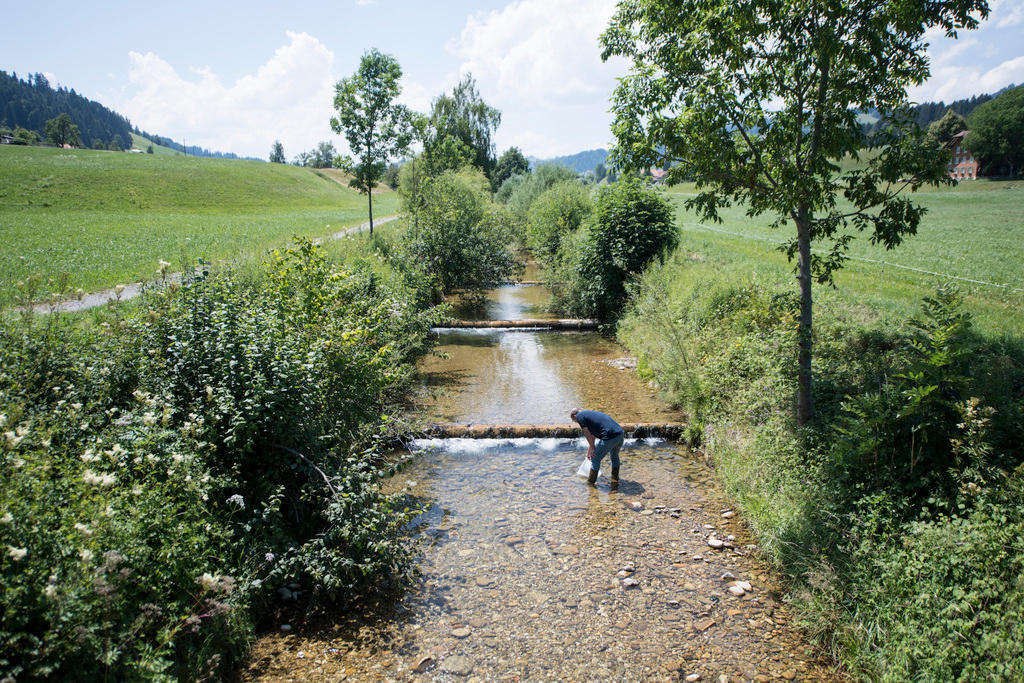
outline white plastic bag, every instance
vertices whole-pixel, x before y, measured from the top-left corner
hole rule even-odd
[[[591,470],[591,462],[588,458],[584,457],[576,473],[579,477],[588,478]],[[600,474],[604,474],[601,471]]]

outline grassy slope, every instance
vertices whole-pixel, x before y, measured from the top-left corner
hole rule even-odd
[[[975,280],[1004,284],[1024,291],[1024,191],[1021,183],[982,181],[963,183],[952,189],[916,193],[913,197],[929,209],[917,234],[892,252],[871,244],[861,235],[851,246],[850,255]],[[864,304],[878,311],[905,317],[918,311],[920,298],[933,292],[936,286],[950,280],[965,293],[968,307],[982,329],[992,333],[1017,335],[1024,326],[1024,292],[970,283],[867,262],[849,261],[836,278],[837,290],[816,287],[816,297]],[[792,277],[792,267],[773,245],[789,237],[793,226],[771,229],[769,216],[749,218],[742,208],[733,207],[722,212],[723,223],[701,225],[701,220],[681,206],[695,191],[691,184],[672,188],[669,194],[680,207],[678,215],[686,248],[739,268],[752,268],[770,277],[783,279]]]
[[[154,155],[175,156],[182,156],[181,152],[165,146],[155,144],[149,139],[143,136],[132,133],[132,147],[145,151],[151,144],[154,149]]]
[[[71,286],[94,290],[125,282],[146,279],[154,273],[159,259],[170,261],[174,270],[186,258],[247,259],[259,256],[265,249],[286,243],[293,235],[322,236],[366,220],[367,200],[329,174],[288,165],[164,155],[119,154],[110,152],[7,146],[0,148],[0,229],[5,247],[0,254],[0,307],[12,303],[15,283],[37,273],[48,279],[67,271]],[[384,191],[374,197],[374,215],[383,216],[397,211],[397,195]]]

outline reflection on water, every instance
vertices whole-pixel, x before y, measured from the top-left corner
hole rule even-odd
[[[484,307],[472,307],[459,301],[453,302],[453,318],[465,320],[508,320],[531,319],[551,319],[559,317],[544,310],[550,297],[547,287],[532,285],[509,285],[488,291]]]
[[[677,420],[679,415],[666,407],[656,396],[656,391],[639,381],[632,371],[622,369],[613,362],[623,356],[623,350],[612,342],[593,332],[513,331],[468,329],[441,332],[438,350],[447,358],[430,357],[421,365],[421,375],[424,391],[424,413],[431,422],[456,422],[533,424],[568,423],[568,413],[573,407],[582,406],[606,412],[622,422],[660,422]]]
[[[616,489],[602,476],[595,489],[574,474],[587,449],[583,439],[450,440],[416,441],[419,452],[406,469],[384,484],[391,491],[409,490],[410,502],[424,511],[407,531],[420,545],[422,576],[396,605],[329,615],[326,627],[310,624],[293,633],[272,632],[259,640],[243,679],[288,680],[667,680],[698,673],[706,680],[754,680],[759,677],[826,680],[830,672],[809,661],[803,641],[787,626],[788,618],[740,520],[722,507],[707,469],[680,446],[656,441],[628,440],[622,452],[622,479]],[[604,411],[624,422],[666,421],[677,419],[632,372],[612,362],[624,354],[618,346],[594,333],[529,331],[459,330],[442,332],[439,351],[450,357],[429,359],[421,367],[427,415],[434,421],[486,423],[568,423],[568,410],[579,405]],[[546,296],[540,287],[506,287],[493,292],[491,318],[535,317],[533,293]],[[732,580],[747,582],[749,591],[739,597],[726,590]],[[724,541],[713,551],[708,537]]]
[[[710,484],[707,469],[676,445],[629,441],[623,449],[622,482],[617,492],[602,478],[594,489],[573,474],[586,449],[581,439],[519,439],[472,442],[458,439],[418,443],[423,452],[387,485],[395,491],[411,485],[411,496],[426,510],[409,530],[420,541],[422,576],[397,605],[373,619],[343,614],[336,629],[302,640],[304,660],[276,658],[288,662],[287,674],[305,679],[344,675],[353,680],[451,680],[453,676],[472,676],[479,680],[663,680],[673,672],[699,672],[709,681],[724,673],[745,680],[792,671],[801,681],[822,676],[802,655],[792,656],[795,641],[768,577],[750,555],[742,526],[733,519],[720,519],[721,505],[705,497]],[[726,571],[751,584],[752,591],[741,598],[729,594],[721,577]],[[734,535],[734,549],[709,550],[707,534]],[[638,586],[629,589],[622,579],[633,578]],[[287,652],[287,636],[275,640]]]

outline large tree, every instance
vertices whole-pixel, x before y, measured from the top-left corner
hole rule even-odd
[[[62,146],[66,144],[74,146],[80,145],[80,136],[78,126],[73,123],[70,117],[67,113],[62,113],[58,116],[46,121],[44,130],[47,140],[51,143],[57,146]]]
[[[990,172],[1001,173],[1005,172],[1012,176],[1020,172],[1024,165],[1024,86],[1019,86],[1001,94],[973,110],[968,119],[970,133],[966,136],[965,143],[968,150],[981,161],[982,166]]]
[[[345,164],[354,176],[350,185],[368,196],[370,234],[373,230],[372,191],[382,177],[390,158],[406,153],[413,139],[412,113],[404,106],[394,102],[402,90],[398,82],[403,72],[395,58],[373,49],[363,54],[359,67],[354,75],[337,82],[334,106],[338,114],[329,121],[334,132],[344,134],[355,160]]]
[[[793,224],[784,251],[795,260],[800,297],[797,417],[802,425],[812,417],[812,281],[830,283],[855,232],[868,230],[871,241],[893,248],[915,231],[925,210],[906,199],[903,190],[945,182],[945,152],[923,144],[923,131],[908,117],[907,89],[929,77],[926,31],[934,27],[953,37],[960,28],[974,28],[989,13],[985,0],[828,0],[621,0],[609,28],[602,36],[603,58],[621,55],[633,61],[630,73],[620,81],[613,98],[616,167],[642,169],[670,162],[669,179],[696,178],[698,194],[686,203],[709,220],[720,220],[717,211],[733,202],[744,203],[749,215],[773,214],[776,226]],[[886,124],[871,137],[857,121],[857,111],[877,109]],[[837,161],[849,157],[861,163],[853,170],[841,171]],[[811,252],[816,241],[825,253]]]
[[[502,120],[500,111],[488,105],[482,100],[472,75],[467,75],[453,90],[451,95],[441,95],[433,102],[424,143],[424,154],[430,167],[437,167],[439,172],[458,168],[440,168],[438,163],[432,159],[443,155],[447,158],[452,158],[452,148],[468,150],[470,162],[491,178],[495,163],[495,150],[493,142],[493,135]]]

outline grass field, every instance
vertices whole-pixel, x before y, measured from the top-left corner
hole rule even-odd
[[[963,183],[954,188],[916,193],[913,198],[929,209],[917,234],[892,251],[871,244],[862,234],[851,244],[850,259],[836,277],[836,291],[817,286],[816,297],[835,297],[904,317],[919,310],[921,297],[931,294],[939,284],[953,283],[965,293],[967,306],[982,329],[992,333],[1019,336],[1024,328],[1024,183],[981,180]],[[792,266],[776,248],[777,243],[788,238],[794,227],[770,228],[771,216],[747,217],[743,207],[732,207],[723,211],[721,224],[703,222],[682,204],[696,192],[691,184],[670,188],[669,195],[680,207],[677,215],[687,249],[734,268],[752,269],[771,278],[792,278]]]
[[[347,187],[338,171],[322,171],[279,164],[166,155],[123,154],[99,151],[6,146],[0,149],[0,232],[5,246],[0,254],[0,307],[13,303],[16,282],[36,274],[52,279],[67,271],[71,286],[91,291],[152,277],[161,259],[171,262],[174,271],[185,257],[218,260],[255,258],[269,248],[287,243],[294,235],[323,236],[367,220],[366,198]],[[397,196],[389,191],[374,195],[374,214],[379,217],[397,212]]]
[[[145,151],[152,144],[154,151],[154,155],[173,156],[183,156],[181,152],[161,145],[156,144],[147,138],[137,134],[131,133],[133,147]]]

